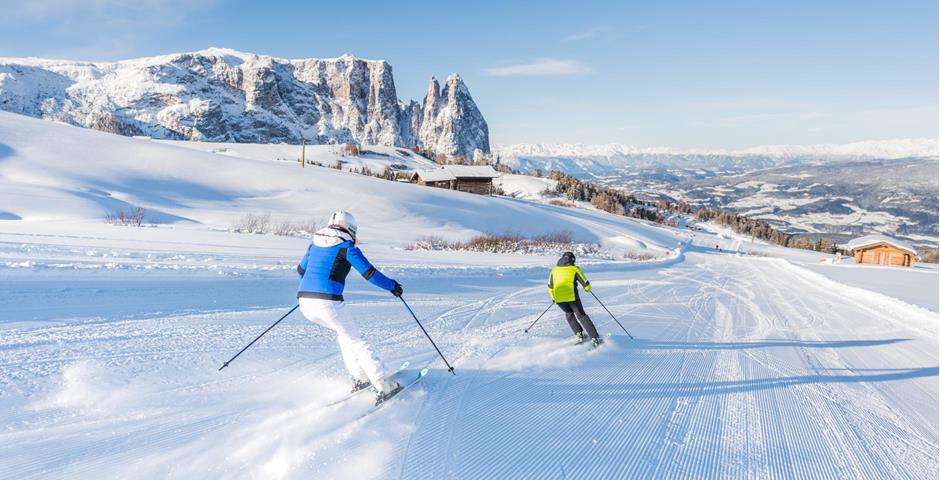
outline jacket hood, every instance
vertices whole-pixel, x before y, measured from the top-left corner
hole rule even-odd
[[[332,247],[340,244],[346,241],[353,241],[352,236],[348,233],[339,229],[331,227],[326,227],[319,230],[314,234],[313,243],[319,247]]]
[[[571,266],[575,265],[575,255],[571,252],[565,252],[562,256],[557,262],[557,266]]]

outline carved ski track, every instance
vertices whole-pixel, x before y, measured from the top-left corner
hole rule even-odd
[[[668,421],[668,426],[661,442],[662,446],[654,470],[651,475],[655,477],[664,476],[660,471],[663,466],[674,463],[673,457],[683,450],[689,435],[691,421],[686,418],[696,419],[696,414],[701,415],[700,408],[702,398],[701,393],[704,388],[704,382],[698,382],[702,385],[694,390],[698,394],[690,400],[684,397],[675,397],[673,405],[673,409]],[[691,322],[685,336],[686,340],[692,340],[694,336],[693,332],[698,324],[706,323],[708,320],[703,317],[702,312],[715,300],[706,293],[711,289],[722,290],[728,281],[726,268],[719,277],[725,279],[722,285],[717,287],[703,284],[704,288],[690,299]],[[714,358],[707,358],[703,353],[702,358],[691,362],[691,370],[687,370],[689,364],[687,352],[683,352],[682,368],[677,378],[684,383],[688,380],[702,380],[706,378],[705,372],[710,372],[714,370]],[[698,304],[697,308],[691,308],[693,303]]]
[[[900,455],[906,460],[898,463],[900,467],[935,460],[935,452],[927,451],[905,439],[915,437],[935,449],[938,444],[921,436],[907,420],[895,414],[886,404],[879,390],[869,383],[860,383],[861,387],[866,392],[848,397],[849,389],[836,389],[827,384],[807,384],[801,388],[814,390],[813,394],[807,394],[806,398],[816,403],[815,408],[819,409],[820,397],[826,399],[825,410],[829,413],[828,420],[846,428],[833,427],[830,431],[839,433],[839,437],[835,439],[842,453],[836,457],[841,465],[843,458],[855,460],[850,464],[844,466],[855,476],[863,476],[862,469],[866,470],[864,476],[877,476],[886,475],[897,478],[913,478],[910,472],[899,472],[891,461]],[[831,369],[852,371],[838,353],[830,348],[811,350],[800,346],[801,354],[810,368],[817,370],[826,364]],[[826,322],[821,315],[801,298],[792,298],[791,303],[777,302],[776,305],[787,306],[796,315],[804,315],[812,318],[810,325],[820,325]],[[865,415],[860,415],[845,406],[867,402],[878,408],[866,410]],[[879,437],[886,441],[874,443],[863,441],[863,437]],[[792,275],[794,281],[812,287],[806,280],[797,275]],[[813,328],[804,328],[817,342],[820,338]],[[920,454],[921,458],[908,458],[910,449]],[[779,287],[773,287],[774,293],[782,299],[783,295]],[[855,433],[855,438],[847,438],[842,434],[847,431]],[[890,446],[902,442],[904,449]],[[888,413],[888,418],[882,417],[883,413]],[[884,460],[879,462],[876,457]]]
[[[842,429],[836,428],[836,424],[845,425],[847,421],[853,431],[859,432],[857,420],[866,425],[871,420],[869,416],[862,416],[845,408],[844,405],[851,404],[865,396],[854,399],[845,398],[841,393],[835,394],[836,390],[824,384],[820,385],[807,384],[798,386],[794,391],[803,392],[802,402],[810,404],[814,410],[830,413],[822,418],[829,427],[823,432],[842,432]],[[857,457],[858,452],[868,450],[871,455],[870,447],[863,442],[847,441],[841,437],[830,439],[828,435],[824,435],[831,450],[843,452],[833,460],[845,469],[854,470],[856,476],[861,475],[858,464],[866,465],[871,469],[877,469],[876,464],[863,454],[855,463],[847,464],[842,459]],[[828,356],[834,362],[838,357],[829,349],[813,349],[821,353],[807,353],[811,350],[800,346],[803,359],[811,366],[816,362],[816,356]],[[822,322],[812,308],[805,306],[804,312],[798,312],[793,308],[789,308],[790,312],[787,317],[800,317],[795,312],[814,317],[809,324],[818,324]],[[744,352],[751,358],[770,366],[775,373],[791,375],[795,372],[785,371],[785,367],[772,367],[780,361],[760,361],[749,352]],[[778,288],[770,290],[781,300],[771,304],[786,306],[788,303]],[[917,437],[915,429],[907,429],[907,434]],[[819,402],[818,397],[822,397],[829,401],[822,406]],[[848,414],[850,418],[845,421],[836,419]],[[789,299],[790,302],[805,303],[800,299]],[[896,433],[886,431],[890,436],[900,438]],[[878,434],[864,427],[869,435]],[[867,389],[871,389],[871,385],[863,385]],[[886,458],[895,458],[893,453]],[[925,452],[921,450],[922,455],[930,455]],[[814,390],[806,394],[805,390]],[[887,474],[882,472],[876,475]],[[929,444],[929,440],[924,439]]]
[[[819,416],[815,419],[827,427],[823,430],[822,438],[826,444],[826,451],[833,451],[841,448],[841,444],[838,444],[824,432],[833,430],[834,419],[825,412],[825,406],[818,403],[812,395],[804,391],[801,386],[797,386],[793,391],[800,394],[798,401],[807,406],[807,411],[815,411]],[[763,295],[773,295],[778,301],[774,305],[786,306],[781,301],[786,300],[779,290],[767,282],[763,291]],[[818,446],[808,442],[812,442],[810,433],[803,433],[797,438],[803,449],[812,448],[818,450]],[[835,463],[842,472],[849,468],[844,462],[840,455],[836,455],[834,459],[829,457],[828,461]],[[784,318],[801,318],[793,308],[787,308],[780,316]],[[809,472],[802,473],[819,477],[823,476],[822,472],[815,471]],[[800,430],[806,432],[808,426],[802,424]],[[802,324],[801,331],[808,331]],[[793,422],[796,417],[790,417]],[[793,374],[789,370],[787,374]]]

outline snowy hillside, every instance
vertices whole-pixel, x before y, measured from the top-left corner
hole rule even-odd
[[[424,102],[402,103],[397,96],[391,65],[381,60],[366,60],[347,55],[338,58],[290,60],[226,49],[212,48],[204,50],[108,63],[98,63],[28,58],[0,58],[0,109],[126,135],[144,135],[164,139],[267,143],[299,143],[301,139],[320,144],[352,142],[390,146],[421,147],[434,153],[472,157],[475,151],[489,152],[488,127],[459,74],[447,77],[443,90],[432,76]]]
[[[0,112],[0,477],[17,479],[232,478],[294,479],[607,478],[887,478],[936,479],[939,470],[938,271],[934,264],[905,269],[859,266],[816,253],[775,247],[726,234],[691,233],[585,209],[558,207],[524,199],[549,181],[521,176],[501,177],[502,188],[520,198],[488,197],[395,182],[297,163],[297,147],[163,142],[119,136]],[[376,267],[402,284],[407,302],[455,369],[452,376],[399,300],[352,274],[345,290],[347,309],[387,365],[429,366],[428,376],[376,410],[368,393],[343,401],[351,385],[332,332],[292,313],[222,372],[218,367],[296,304],[297,262],[308,246],[308,238],[232,233],[231,222],[250,212],[282,219],[319,221],[338,208],[350,209],[360,218],[361,247]],[[530,236],[569,229],[577,240],[656,254],[651,262],[578,258],[593,288],[580,296],[606,342],[597,349],[574,344],[573,332],[546,293],[545,280],[557,256],[406,250],[407,242],[434,234],[454,239],[509,230]],[[132,206],[144,207],[157,225],[138,228],[103,224],[105,214]],[[379,147],[355,161],[417,165],[424,160]],[[316,147],[309,154],[324,161],[344,158],[327,147]],[[522,333],[547,307],[548,311],[528,333]]]
[[[518,198],[535,199],[533,200],[543,199],[545,190],[554,191],[557,181],[544,178],[535,177],[527,175],[503,174],[494,181],[494,184],[500,188],[506,195]]]
[[[674,232],[593,213],[399,183],[318,167],[299,168],[298,147],[160,142],[118,136],[0,112],[0,206],[0,217],[24,222],[73,221],[101,223],[106,216],[118,210],[141,206],[147,210],[147,223],[202,226],[226,229],[246,213],[269,214],[276,220],[308,221],[322,219],[342,206],[359,215],[364,239],[399,248],[419,237],[436,235],[461,239],[474,234],[519,231],[534,235],[569,230],[578,241],[622,245],[626,235],[637,248],[655,247],[659,255],[676,244]],[[328,164],[343,160],[376,167],[401,163],[408,168],[428,164],[427,160],[392,149],[372,148],[381,155],[368,154],[353,160],[324,147],[311,148],[312,159]]]
[[[303,148],[299,145],[274,144],[230,143],[214,143],[183,141],[160,140],[155,142],[162,144],[186,148],[198,151],[239,158],[266,161],[298,162],[302,154],[308,165],[335,167],[348,171],[361,170],[366,168],[378,174],[386,170],[397,171],[409,171],[439,168],[438,164],[408,149],[403,148],[374,145],[366,145],[359,147],[360,151],[359,155],[346,153],[344,145],[307,145]]]

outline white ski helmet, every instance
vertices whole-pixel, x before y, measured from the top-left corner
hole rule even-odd
[[[355,238],[357,236],[358,226],[356,221],[353,215],[346,211],[335,211],[330,217],[328,226],[341,229],[347,232]]]

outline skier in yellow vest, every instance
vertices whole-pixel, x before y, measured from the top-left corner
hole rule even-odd
[[[578,284],[582,285],[586,292],[591,292],[591,285],[580,268],[575,265],[575,255],[571,252],[565,252],[551,271],[548,282],[548,290],[554,302],[565,312],[567,321],[570,327],[577,337],[577,343],[582,343],[584,339],[584,330],[586,330],[592,341],[592,346],[596,347],[602,342],[593,323],[584,310],[578,294]]]

